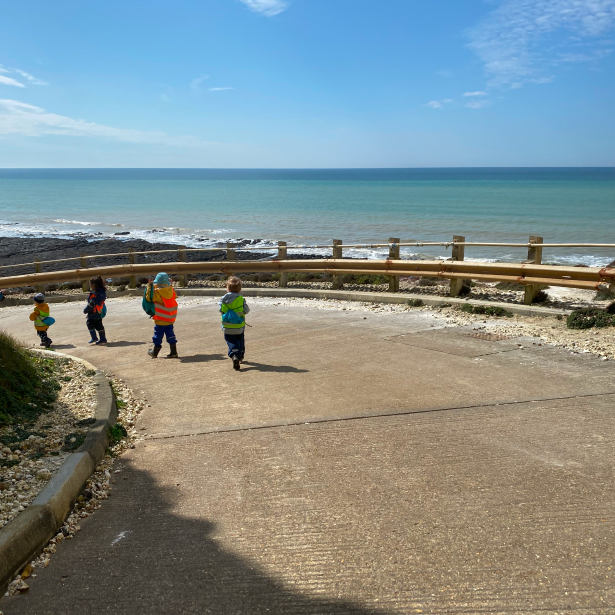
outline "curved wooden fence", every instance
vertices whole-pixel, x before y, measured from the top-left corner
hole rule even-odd
[[[43,291],[44,284],[82,281],[83,291],[87,290],[87,280],[96,275],[108,278],[130,278],[130,287],[135,288],[137,276],[151,276],[162,270],[180,276],[180,286],[187,286],[187,274],[278,273],[280,286],[285,288],[289,273],[327,273],[333,275],[333,289],[341,288],[345,274],[371,274],[389,276],[389,292],[399,291],[399,277],[404,276],[438,277],[450,280],[450,296],[459,296],[464,280],[520,283],[525,286],[525,303],[532,303],[541,285],[597,290],[615,290],[615,266],[600,268],[541,265],[543,248],[597,247],[615,249],[615,244],[545,244],[540,236],[530,236],[528,243],[500,243],[466,242],[464,236],[454,236],[452,242],[423,242],[403,243],[397,238],[390,238],[387,244],[345,244],[340,240],[333,240],[332,245],[314,246],[289,246],[281,240],[276,247],[238,247],[232,244],[216,248],[187,248],[181,245],[175,250],[130,251],[126,253],[89,255],[30,263],[0,265],[0,273],[9,272],[11,268],[33,267],[34,273],[0,277],[0,288],[14,288],[34,286]],[[517,263],[491,263],[464,261],[465,246],[501,246],[527,249],[527,260]],[[407,260],[399,258],[402,246],[435,246],[452,247],[452,258],[444,260]],[[389,258],[385,260],[342,258],[344,248],[370,249],[388,247]],[[288,259],[288,250],[303,250],[307,248],[331,249],[333,258]],[[277,257],[258,260],[236,260],[238,252],[260,252],[277,251]],[[187,253],[215,252],[224,256],[224,261],[188,261]],[[172,262],[136,263],[137,255],[166,254],[177,259]],[[91,267],[96,258],[126,257],[128,264]],[[43,265],[51,266],[78,260],[81,268],[68,270],[43,271]]]
[[[286,274],[292,272],[317,273],[329,273],[337,277],[346,274],[373,274],[389,276],[396,279],[400,276],[418,276],[437,277],[453,280],[469,280],[513,282],[529,286],[547,285],[596,290],[615,289],[615,268],[567,267],[517,263],[483,263],[439,260],[434,261],[334,259],[310,259],[302,260],[233,261],[199,262],[178,262],[143,264],[131,264],[38,273],[0,278],[0,288],[10,288],[86,280],[93,276],[100,275],[106,278],[145,276],[153,275],[162,270],[170,274],[215,274],[254,273],[261,272]],[[334,287],[341,288],[341,280],[334,279]]]

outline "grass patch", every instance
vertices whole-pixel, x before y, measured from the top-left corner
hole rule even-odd
[[[566,326],[570,329],[579,329],[602,328],[611,326],[615,326],[615,314],[609,313],[608,311],[594,308],[583,308],[572,312],[567,318]]]
[[[57,397],[57,393],[61,387],[54,375],[55,364],[54,360],[29,352],[11,336],[5,332],[0,331],[0,405],[0,426],[21,423],[30,423],[35,421],[40,414],[50,410]]]
[[[121,423],[117,423],[110,427],[108,431],[109,437],[113,445],[119,442],[124,438],[128,436],[127,431]]]
[[[471,314],[484,315],[498,317],[512,317],[513,315],[510,311],[498,306],[487,306],[477,305],[475,306],[469,303],[464,303],[459,308],[460,311]]]

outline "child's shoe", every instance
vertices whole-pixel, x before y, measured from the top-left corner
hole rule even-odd
[[[240,359],[235,355],[232,356],[233,365],[233,369],[237,371],[241,370],[240,369]]]
[[[154,346],[153,348],[148,350],[148,354],[153,358],[157,358],[160,351],[162,347],[160,346]]]
[[[91,335],[91,339],[88,343],[90,344],[99,342],[98,341],[98,337],[95,329],[91,329],[93,330],[89,330],[89,331]]]
[[[47,339],[44,344],[45,348],[50,348],[52,344],[52,340],[48,338]]]
[[[105,331],[106,330],[102,329],[98,331],[100,339],[96,342],[96,345],[106,344],[107,342]]]
[[[176,344],[170,344],[170,352],[167,356],[167,358],[179,358],[178,356]]]

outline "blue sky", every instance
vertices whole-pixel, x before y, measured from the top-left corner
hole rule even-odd
[[[213,0],[71,2],[63,0],[52,2],[6,2],[0,24],[0,167],[339,167],[526,166],[615,166],[615,0],[433,0],[429,2],[406,0]]]

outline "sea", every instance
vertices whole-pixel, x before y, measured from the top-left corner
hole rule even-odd
[[[133,238],[197,247],[215,247],[234,241],[270,250],[281,239],[303,253],[323,253],[322,247],[339,238],[346,244],[386,244],[392,236],[405,243],[450,242],[454,234],[464,236],[468,242],[526,243],[530,235],[542,236],[545,243],[615,243],[615,168],[417,168],[405,169],[0,169],[0,237],[85,238],[92,242],[110,237],[122,240]],[[604,266],[615,260],[615,248],[545,248],[542,262]],[[466,260],[491,261],[517,261],[527,259],[527,248],[467,246]],[[402,248],[402,258],[445,258],[450,256],[450,246],[415,246]],[[380,258],[387,254],[387,248],[345,249],[345,256]]]

